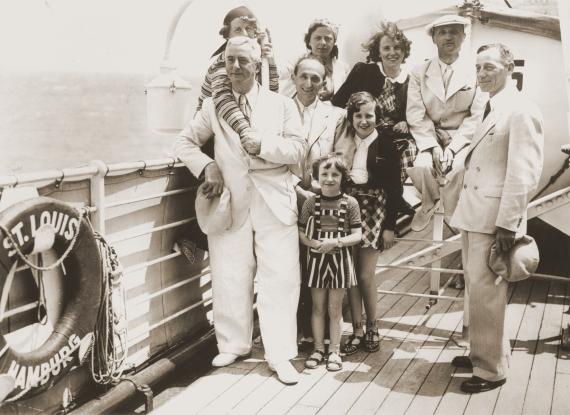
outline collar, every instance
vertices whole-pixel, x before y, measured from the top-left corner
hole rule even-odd
[[[507,83],[503,89],[496,95],[489,99],[491,108],[491,110],[500,107],[509,102],[509,99],[511,95],[518,92],[515,86],[514,82],[507,81]]]
[[[321,198],[324,200],[332,201],[341,199],[343,197],[343,193],[341,191],[338,195],[334,196],[325,196],[325,195],[321,193]]]
[[[405,83],[408,76],[408,73],[406,69],[401,66],[400,68],[400,72],[398,76],[394,78],[388,76],[385,72],[381,61],[378,61],[377,64],[382,74],[384,75],[385,79],[389,79],[392,83],[398,83],[403,84]]]
[[[254,84],[252,88],[245,95],[248,103],[252,111],[255,107],[257,100],[260,88],[258,83],[254,81]],[[232,89],[232,91],[237,103],[239,100],[239,96],[243,94],[241,94]]]
[[[444,72],[445,68],[449,66],[455,73],[460,65],[460,58],[456,59],[452,64],[448,64],[444,62],[438,57],[437,59],[442,75]]]
[[[315,99],[309,106],[304,106],[304,105],[299,99],[297,94],[296,93],[294,99],[301,113],[305,110],[309,110],[310,112],[314,111],[317,105],[319,100],[318,95]]]
[[[369,144],[373,141],[378,137],[378,133],[376,129],[374,129],[368,136],[364,138],[360,138],[356,133],[355,136],[355,141],[357,145],[361,143]]]

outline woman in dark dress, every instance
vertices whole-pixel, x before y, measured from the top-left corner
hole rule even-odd
[[[339,107],[345,108],[349,98],[354,92],[364,91],[368,92],[376,98],[380,105],[382,112],[377,128],[380,135],[390,137],[396,146],[401,160],[401,178],[402,184],[407,177],[406,168],[412,166],[417,153],[415,142],[409,131],[406,119],[407,92],[409,75],[401,66],[410,53],[410,47],[411,43],[400,29],[393,22],[382,22],[379,31],[370,37],[368,41],[363,44],[363,49],[368,52],[367,63],[359,62],[353,68],[344,83],[332,98],[332,104]]]

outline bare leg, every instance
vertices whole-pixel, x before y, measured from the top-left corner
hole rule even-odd
[[[314,340],[314,346],[315,350],[320,350],[324,352],[324,342],[325,320],[326,307],[327,291],[329,290],[322,288],[311,288],[312,302],[312,310],[311,321]]]
[[[330,341],[329,352],[333,352],[338,353],[340,349],[340,345],[342,322],[342,302],[344,293],[344,289],[328,289],[328,312],[330,319]]]
[[[358,254],[358,272],[357,270],[358,286],[362,297],[367,318],[367,322],[374,323],[376,320],[377,315],[376,311],[378,299],[377,287],[375,279],[376,267],[379,254],[378,250],[370,248],[360,248]]]

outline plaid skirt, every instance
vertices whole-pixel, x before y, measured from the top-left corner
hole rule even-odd
[[[406,169],[413,166],[416,157],[418,152],[417,146],[414,139],[410,135],[410,138],[404,138],[394,139],[394,143],[400,156],[401,178],[402,185],[406,180],[408,176],[406,172]]]
[[[382,189],[370,188],[365,185],[349,185],[346,193],[357,200],[360,208],[362,228],[362,241],[359,246],[362,247],[383,250],[382,231],[382,224],[385,216],[386,206],[386,198],[385,193]]]

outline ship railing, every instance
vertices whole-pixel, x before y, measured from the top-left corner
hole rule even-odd
[[[113,244],[119,244],[145,236],[170,231],[187,225],[196,219],[193,215],[156,226],[144,226],[140,229],[112,233],[107,235],[107,223],[110,217],[108,210],[149,201],[153,199],[161,200],[181,195],[190,196],[196,191],[198,182],[194,182],[188,186],[129,197],[109,197],[108,189],[110,180],[134,174],[143,177],[145,172],[164,170],[165,175],[172,175],[176,172],[188,174],[182,163],[172,158],[137,161],[124,163],[106,164],[101,161],[93,161],[87,166],[58,170],[52,170],[0,177],[0,190],[24,186],[32,186],[38,188],[50,187],[50,196],[57,198],[59,192],[63,192],[64,184],[84,180],[89,180],[89,191],[87,197],[74,203],[91,207],[91,221],[96,231],[107,237],[108,241]],[[461,249],[459,235],[454,235],[444,240],[443,213],[439,210],[434,226],[433,239],[413,238],[395,238],[400,243],[424,243],[429,245],[418,251],[389,263],[376,265],[378,274],[390,269],[403,269],[413,271],[430,272],[430,294],[424,294],[381,290],[377,291],[382,294],[418,297],[430,299],[427,308],[439,300],[462,301],[461,297],[444,296],[444,292],[450,282],[451,278],[442,286],[440,282],[440,275],[445,273],[462,274],[463,270],[441,267],[441,259]],[[147,338],[150,332],[199,307],[211,307],[211,288],[196,300],[184,305],[175,311],[165,314],[151,322],[146,321],[132,326],[129,338],[129,347],[134,347]],[[133,308],[150,304],[153,299],[163,298],[168,294],[193,284],[203,287],[209,284],[209,268],[206,264],[203,268],[186,277],[149,292],[136,293],[128,298],[128,306]],[[529,204],[528,211],[528,220],[570,203],[570,186],[547,195]],[[149,259],[130,264],[123,269],[126,278],[180,257],[181,252],[169,252]],[[5,312],[8,317],[29,311],[37,306],[37,301],[19,306]],[[532,277],[568,281],[565,277],[543,274],[533,274]],[[134,361],[133,366],[142,363],[150,354],[145,355]],[[20,266],[17,271],[26,270],[27,266]],[[138,320],[139,315],[135,315],[133,320]],[[207,320],[211,325],[211,317]]]

